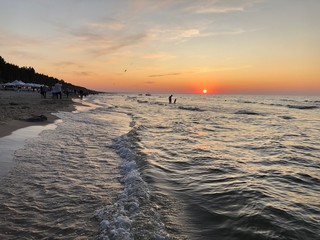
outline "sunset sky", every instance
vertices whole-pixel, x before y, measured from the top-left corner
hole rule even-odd
[[[37,72],[62,79],[73,84],[97,90],[126,92],[193,93],[201,93],[204,88],[210,93],[320,93],[320,0],[0,0],[0,55],[8,62],[21,66],[33,66]]]

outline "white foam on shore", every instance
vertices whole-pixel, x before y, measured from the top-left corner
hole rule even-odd
[[[46,125],[40,125],[25,127],[12,132],[10,135],[0,138],[0,153],[1,151],[0,160],[0,178],[1,178],[8,174],[14,164],[13,157],[14,159],[14,152],[24,146],[26,140],[28,139],[37,137],[42,131],[47,130],[51,130],[56,129],[57,125],[55,125],[63,120],[58,119],[53,123]]]
[[[164,227],[159,214],[150,202],[150,192],[147,184],[143,179],[141,175],[136,161],[139,157],[139,153],[130,138],[131,132],[120,137],[114,140],[112,147],[122,159],[119,168],[122,177],[121,181],[124,187],[123,191],[119,196],[117,202],[96,211],[95,215],[101,220],[100,224],[101,232],[99,239],[114,239],[133,240],[136,233],[137,229],[141,228],[138,233],[139,235],[143,236],[147,239],[165,240],[170,238]],[[146,204],[148,211],[142,209]],[[134,125],[134,121],[131,121],[130,125]],[[140,220],[144,218],[144,222]],[[140,224],[140,228],[136,226]]]

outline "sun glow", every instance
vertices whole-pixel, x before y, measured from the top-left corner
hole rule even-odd
[[[207,90],[205,89],[204,88],[202,92],[205,94],[207,93]]]

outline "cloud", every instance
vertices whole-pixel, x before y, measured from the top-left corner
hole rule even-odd
[[[176,14],[183,13],[207,14],[214,13],[221,13],[240,12],[244,11],[248,8],[260,2],[265,0],[203,0],[199,1],[189,0],[164,0],[160,1],[140,0],[133,0],[134,4],[132,6],[135,10],[140,12],[143,11],[162,11],[164,10],[169,11],[173,10]]]
[[[143,43],[148,37],[148,34],[143,32],[134,33],[126,32],[122,31],[118,33],[111,32],[100,26],[98,27],[94,24],[90,24],[85,27],[71,30],[68,32],[74,37],[69,45],[69,49],[72,50],[86,51],[91,54],[95,56],[100,56],[108,54],[120,49]]]
[[[191,13],[198,14],[224,14],[236,12],[243,12],[254,5],[262,1],[263,0],[239,0],[235,1],[217,0],[209,0],[207,1],[203,1],[202,0],[200,4],[194,4],[190,7],[187,8],[187,11]]]
[[[22,33],[16,33],[5,29],[1,29],[0,40],[0,45],[2,49],[2,54],[8,53],[9,54],[16,57],[21,58],[42,60],[43,59],[36,51],[32,50],[43,44],[43,39],[42,39],[21,34]]]
[[[82,71],[78,72],[80,71],[74,71],[73,74],[79,76],[89,76],[93,74],[90,72]]]
[[[103,19],[102,20],[90,23],[87,25],[91,28],[98,29],[102,31],[110,30],[115,31],[123,30],[126,26],[126,23],[122,21],[117,20],[117,19],[107,17]]]
[[[170,29],[156,29],[151,31],[150,35],[154,39],[160,41],[165,41],[184,42],[195,38],[199,38],[215,36],[237,35],[243,34],[245,33],[257,31],[257,29],[250,29],[248,30],[240,28],[232,28],[220,30],[215,29],[211,30],[205,29],[206,28],[201,29],[191,28],[189,29],[174,28]]]
[[[207,33],[200,35],[203,37],[210,36],[214,36],[231,35],[238,35],[250,32],[258,31],[255,29],[246,30],[239,28],[235,28],[237,29],[231,29],[223,31],[216,31]]]
[[[182,30],[179,30],[176,32],[177,38],[191,38],[197,36],[198,36],[200,35],[200,31],[197,29],[186,29]]]
[[[147,35],[143,33],[139,33],[135,34],[126,36],[110,37],[105,38],[101,41],[95,42],[98,44],[92,44],[88,49],[92,54],[97,56],[102,55],[108,54],[117,50],[132,46],[139,44],[141,44],[147,37]]]
[[[34,37],[32,37],[9,31],[2,29],[2,33],[0,35],[0,45],[4,46],[6,45],[10,47],[17,48],[15,47],[27,48],[35,46],[37,46],[40,44],[42,44],[42,40],[38,38]]]
[[[164,41],[169,41],[184,40],[193,38],[201,36],[200,35],[200,30],[195,28],[170,28],[172,29],[164,28],[157,28],[159,29],[154,29],[150,31],[150,37],[151,35],[153,39]]]
[[[179,75],[182,73],[166,73],[168,74],[163,74],[151,75],[147,76],[152,78],[155,77],[163,77],[168,76]]]
[[[61,61],[54,64],[54,65],[58,67],[74,67],[82,69],[84,66],[81,64],[75,62],[69,61]]]
[[[81,26],[69,25],[61,28],[70,36],[64,36],[67,42],[65,45],[67,50],[77,53],[89,54],[89,57],[98,57],[112,54],[119,50],[126,48],[131,49],[140,45],[148,46],[148,43],[153,44],[157,42],[172,42],[179,43],[189,41],[196,38],[204,37],[241,34],[248,31],[240,29],[229,29],[217,31],[217,29],[212,29],[212,20],[204,19],[201,17],[194,21],[192,14],[219,13],[224,13],[238,11],[243,11],[255,1],[251,0],[228,1],[216,0],[204,0],[200,2],[196,2],[189,0],[168,0],[160,1],[134,0],[123,9],[116,9],[114,15],[118,18],[110,17],[102,17],[85,23]],[[173,57],[171,55],[147,55],[143,58],[150,59],[168,59]],[[165,19],[158,22],[158,18],[163,17],[163,10],[172,21]],[[128,13],[128,6],[133,7]],[[176,24],[178,19],[179,25]],[[149,16],[152,12],[152,17]]]
[[[194,11],[194,12],[199,14],[212,13],[221,13],[238,12],[242,12],[244,11],[244,7],[212,7],[210,8],[200,8]]]

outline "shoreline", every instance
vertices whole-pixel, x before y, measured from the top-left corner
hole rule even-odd
[[[77,103],[72,100],[73,95],[68,98],[64,97],[61,99],[54,99],[49,96],[45,99],[41,97],[40,93],[36,92],[26,92],[4,91],[0,91],[0,138],[7,136],[12,134],[12,132],[25,127],[41,125],[47,125],[52,123],[59,118],[51,114],[60,111],[65,111],[70,112],[74,110]],[[39,118],[40,116],[44,116],[44,119]]]

